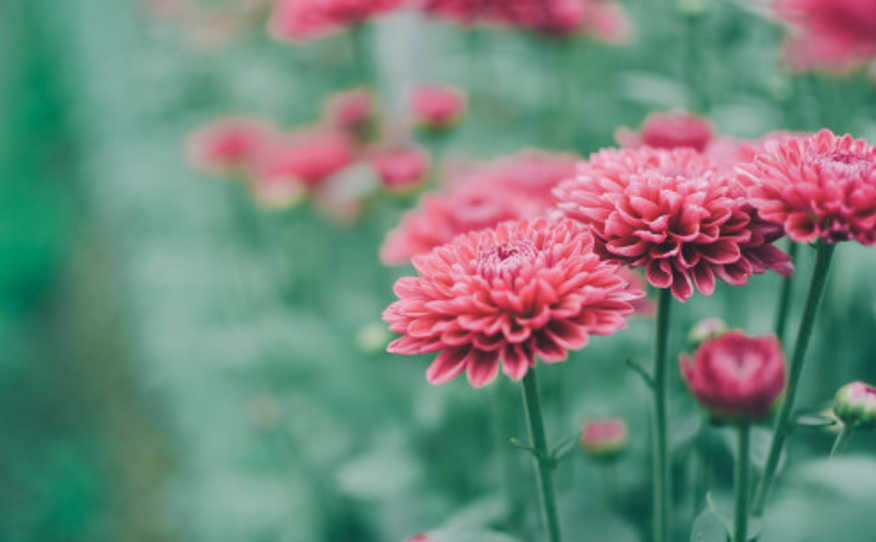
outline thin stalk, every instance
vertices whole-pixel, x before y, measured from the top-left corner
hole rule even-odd
[[[837,436],[832,447],[829,457],[831,459],[838,455],[842,450],[845,445],[851,436],[853,431],[853,427],[847,424],[844,424],[840,432]]]
[[[535,368],[530,368],[523,379],[522,385],[523,399],[532,450],[542,516],[547,535],[546,540],[550,542],[561,542],[560,530],[553,479],[553,462],[548,448],[541,406],[541,401]]]
[[[785,442],[793,427],[793,415],[794,402],[803,368],[806,353],[818,310],[823,297],[830,265],[836,244],[818,241],[816,257],[809,290],[790,365],[790,373],[785,398],[776,421],[772,441],[763,475],[758,486],[753,506],[753,514],[758,517],[763,514],[768,496]]]
[[[670,467],[667,432],[668,423],[667,370],[667,354],[671,301],[671,291],[667,288],[660,291],[657,310],[654,357],[653,392],[654,399],[653,420],[653,542],[667,542],[669,538],[669,529],[671,514],[671,500]]]
[[[738,447],[735,471],[735,494],[734,527],[733,542],[748,542],[748,523],[749,513],[748,506],[749,496],[750,464],[750,424],[744,423],[738,427]]]
[[[787,321],[793,289],[793,274],[787,278],[783,279],[782,289],[780,294],[774,331],[780,343],[784,343],[785,333]],[[799,245],[793,241],[789,239],[788,255],[793,263],[796,259]]]

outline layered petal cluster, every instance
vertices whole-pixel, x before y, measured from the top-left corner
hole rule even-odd
[[[771,140],[752,162],[739,166],[739,181],[749,185],[750,199],[763,219],[783,226],[787,235],[797,242],[812,242],[819,238],[830,243],[851,240],[870,246],[876,244],[876,148],[863,140],[855,140],[849,135],[837,136],[828,130],[823,130],[817,134],[809,137],[788,137]]]
[[[561,181],[574,176],[576,159],[571,155],[546,153],[541,151],[528,150],[488,163],[475,166],[455,175],[448,183],[451,187],[445,192],[432,192],[424,195],[416,208],[406,213],[399,225],[389,233],[381,249],[381,260],[390,265],[405,264],[415,255],[427,253],[435,247],[447,243],[460,234],[494,226],[502,221],[543,216],[556,203],[551,192]]]
[[[644,294],[631,288],[616,272],[616,266],[603,261],[593,252],[592,237],[578,225],[568,219],[555,222],[538,219],[506,222],[494,228],[459,236],[451,243],[412,260],[419,277],[402,277],[396,284],[394,290],[399,299],[385,310],[384,319],[392,331],[403,335],[389,344],[388,352],[408,355],[440,352],[427,371],[427,379],[434,384],[446,383],[464,372],[473,386],[480,387],[494,380],[500,368],[513,380],[520,380],[539,358],[546,363],[564,361],[568,351],[583,348],[590,335],[608,335],[626,326],[624,318],[634,311],[630,303]]]
[[[598,250],[608,259],[644,269],[648,282],[658,288],[669,288],[677,299],[685,301],[693,294],[695,288],[705,295],[712,295],[717,279],[735,285],[743,285],[752,274],[772,269],[786,276],[792,271],[789,258],[771,244],[782,235],[775,226],[759,218],[754,208],[746,201],[742,187],[717,164],[691,148],[665,150],[643,147],[636,150],[604,150],[591,156],[589,161],[580,164],[577,177],[562,183],[556,190],[560,209],[568,216],[588,226],[596,238]]]
[[[716,338],[709,339],[702,343],[693,357],[683,353],[680,359],[681,375],[691,392],[700,404],[715,416],[733,421],[758,421],[765,417],[783,392],[785,384],[785,361],[780,344],[774,336],[760,337],[748,337],[740,331],[730,331]]]
[[[871,0],[777,0],[776,5],[777,15],[789,25],[789,35],[785,45],[785,55],[790,67],[798,71],[820,70],[831,71],[846,71],[876,56],[876,3]]]
[[[343,30],[353,25],[361,23],[371,18],[393,10],[402,4],[404,0],[276,0],[269,22],[270,33],[276,38],[294,41],[308,41],[325,37]]]
[[[275,130],[271,124],[263,120],[250,117],[224,117],[212,121],[193,132],[188,138],[186,146],[186,159],[192,167],[206,172],[224,174],[241,173],[248,169],[256,155],[263,146],[274,134]]]

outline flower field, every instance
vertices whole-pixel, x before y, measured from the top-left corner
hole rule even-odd
[[[876,115],[876,6],[865,0],[0,0],[0,491],[0,542],[316,542],[791,542],[874,541],[876,499]]]

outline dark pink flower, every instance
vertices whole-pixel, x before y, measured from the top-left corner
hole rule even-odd
[[[600,252],[609,259],[636,267],[644,267],[648,282],[658,288],[670,288],[677,299],[685,301],[694,293],[694,287],[706,296],[713,293],[717,279],[735,285],[745,284],[750,275],[772,269],[786,276],[792,271],[788,257],[771,244],[782,235],[775,224],[763,222],[744,197],[744,190],[714,162],[690,148],[663,150],[644,147],[636,150],[604,150],[591,156],[589,161],[580,164],[577,178],[563,182],[556,190],[560,208],[566,215],[587,225],[593,232]]]
[[[273,183],[279,178],[295,178],[309,188],[315,188],[329,177],[352,164],[356,157],[356,147],[348,136],[340,132],[318,129],[306,129],[276,136],[267,144],[257,158],[252,175],[255,183]]]
[[[425,85],[416,89],[411,97],[411,108],[416,123],[421,126],[432,129],[445,129],[456,124],[465,112],[467,102],[464,94],[453,87],[438,85]]]
[[[647,117],[637,132],[626,128],[617,129],[615,136],[618,143],[622,146],[628,148],[638,148],[642,146],[647,146],[663,149],[672,149],[684,147],[689,147],[703,153],[713,140],[713,130],[710,122],[703,117],[683,111],[677,111],[666,113],[652,113]]]
[[[785,382],[785,361],[779,342],[774,336],[762,337],[748,337],[740,331],[730,331],[718,337],[704,341],[692,358],[685,353],[679,358],[682,377],[697,401],[714,415],[731,420],[758,421],[766,416],[784,390]]]
[[[750,186],[750,198],[763,219],[783,226],[787,235],[796,242],[812,242],[820,238],[830,243],[853,240],[868,246],[876,244],[876,149],[863,140],[855,140],[849,135],[837,136],[828,130],[824,130],[810,137],[794,137],[779,139],[766,144],[764,151],[758,154],[753,162],[740,166],[740,181]]]
[[[214,120],[189,135],[186,146],[187,161],[194,167],[203,171],[226,174],[242,172],[249,167],[256,155],[274,134],[274,129],[267,121],[249,117],[227,117]]]
[[[392,331],[403,335],[389,344],[388,352],[409,355],[441,352],[426,372],[428,380],[435,384],[447,383],[465,371],[472,386],[482,387],[495,378],[501,365],[503,372],[515,381],[521,379],[538,358],[547,363],[565,361],[568,351],[583,348],[590,335],[608,335],[626,326],[624,318],[633,311],[630,302],[642,296],[642,292],[630,290],[613,265],[602,261],[593,251],[592,238],[575,223],[567,220],[551,223],[544,219],[503,223],[494,228],[459,236],[453,242],[412,260],[419,276],[400,278],[393,289],[400,299],[387,308],[383,316]]]
[[[405,192],[417,187],[425,180],[429,167],[429,153],[421,147],[397,147],[378,151],[371,158],[371,163],[378,175],[382,185],[386,190],[394,192]]]
[[[789,25],[789,38],[786,43],[786,58],[791,68],[800,71],[817,70],[846,71],[876,55],[876,4],[871,0],[776,0],[777,15]]]
[[[361,140],[367,139],[372,129],[375,118],[375,105],[373,96],[367,89],[358,88],[350,90],[339,92],[330,96],[326,102],[324,116],[325,122],[329,128],[345,132]]]
[[[617,418],[600,418],[586,421],[582,426],[581,437],[581,445],[585,452],[591,456],[600,459],[613,459],[626,450],[629,438],[627,425],[623,419]]]
[[[322,38],[343,30],[353,25],[362,23],[373,17],[386,13],[398,7],[404,0],[276,0],[269,22],[269,29],[272,35],[280,39],[296,41],[305,41]]]
[[[435,247],[447,243],[460,234],[493,226],[505,220],[543,216],[556,203],[551,191],[560,182],[574,175],[576,159],[571,155],[551,154],[531,149],[490,162],[476,165],[456,174],[450,181],[450,190],[445,193],[434,192],[424,195],[417,207],[404,215],[401,224],[389,233],[381,251],[381,260],[390,265],[407,263],[414,256],[429,252]]]

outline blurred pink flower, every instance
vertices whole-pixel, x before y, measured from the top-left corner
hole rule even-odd
[[[740,181],[749,186],[751,201],[763,219],[782,225],[787,235],[797,242],[812,242],[820,238],[830,243],[853,240],[868,246],[876,244],[876,149],[863,140],[855,140],[849,135],[837,136],[827,129],[812,136],[777,139],[767,143],[764,150],[750,163],[739,166]]]
[[[420,147],[405,146],[379,150],[371,158],[371,163],[378,174],[382,185],[386,190],[394,192],[407,192],[419,186],[426,178],[428,172],[430,159],[427,151]]]
[[[648,282],[658,288],[669,288],[677,299],[685,302],[694,292],[694,287],[706,296],[713,293],[717,279],[735,285],[743,285],[753,273],[762,273],[768,268],[787,276],[792,270],[788,257],[770,244],[782,234],[772,225],[761,220],[744,198],[744,190],[714,162],[690,148],[663,150],[644,147],[636,150],[603,150],[581,164],[576,178],[563,182],[556,190],[560,208],[566,215],[587,225],[593,232],[600,252],[608,259],[644,269]]]
[[[636,131],[623,127],[618,129],[615,134],[615,139],[622,147],[635,149],[644,146],[663,149],[673,149],[683,147],[689,147],[699,152],[703,152],[713,140],[713,130],[710,122],[703,117],[683,111],[675,111],[666,113],[653,113],[647,116],[641,127]]]
[[[366,88],[357,88],[350,90],[339,92],[332,95],[327,99],[325,105],[324,120],[328,127],[332,129],[343,131],[359,139],[366,139],[370,132],[375,119],[376,109],[373,96]]]
[[[313,188],[324,182],[327,178],[352,164],[356,158],[356,148],[351,139],[343,133],[320,129],[306,129],[275,136],[267,143],[256,159],[252,174],[255,183],[272,183],[283,178],[295,178],[309,188]]]
[[[465,95],[456,88],[444,85],[429,84],[418,87],[412,94],[410,104],[415,121],[418,125],[432,129],[446,129],[456,124],[464,114],[467,103]]]
[[[490,162],[473,166],[454,175],[449,182],[449,191],[445,193],[433,192],[424,195],[416,208],[405,213],[399,226],[388,234],[381,250],[381,260],[390,265],[407,263],[414,256],[428,252],[437,246],[447,243],[459,234],[490,227],[506,220],[544,216],[555,203],[552,192],[558,183],[574,175],[576,159],[572,155],[554,154],[532,150],[525,151]]]
[[[432,540],[424,534],[417,534],[412,537],[404,541],[406,542],[432,542]]]
[[[351,26],[362,23],[371,18],[388,12],[400,6],[404,0],[276,0],[269,21],[269,31],[275,38],[296,41],[307,41],[322,38],[343,30]]]
[[[187,139],[186,152],[187,161],[195,168],[207,172],[227,174],[242,172],[248,168],[257,154],[273,135],[274,129],[270,123],[256,118],[239,116],[241,117],[226,117],[213,120],[190,134]]]
[[[472,386],[482,387],[495,378],[501,365],[503,372],[513,380],[521,379],[538,358],[547,363],[565,361],[568,350],[577,350],[586,345],[589,335],[608,335],[627,326],[624,318],[633,311],[630,302],[642,296],[617,275],[615,266],[604,262],[593,252],[592,237],[568,219],[550,224],[545,218],[532,221],[505,222],[494,228],[459,236],[451,243],[412,260],[419,277],[403,277],[397,281],[394,290],[399,299],[387,308],[383,316],[392,331],[403,335],[389,344],[388,352],[410,355],[442,351],[427,370],[427,379],[434,384],[446,383],[465,371]]]
[[[836,395],[833,410],[837,417],[845,424],[854,428],[871,428],[876,427],[876,388],[861,381],[857,381],[848,384],[839,389]]]
[[[582,425],[581,436],[581,447],[592,457],[603,459],[614,459],[627,448],[629,438],[627,425],[623,419],[617,418],[598,418],[589,420]]]
[[[798,71],[821,70],[843,72],[853,68],[876,55],[876,3],[871,0],[777,0],[775,5],[778,16],[789,25],[789,35],[785,47],[786,60],[791,68]]]
[[[740,331],[730,331],[716,338],[706,340],[697,350],[693,358],[684,353],[680,358],[681,375],[691,392],[700,404],[714,415],[733,421],[758,421],[766,416],[784,390],[785,384],[785,361],[780,344],[774,336],[750,338]]]

